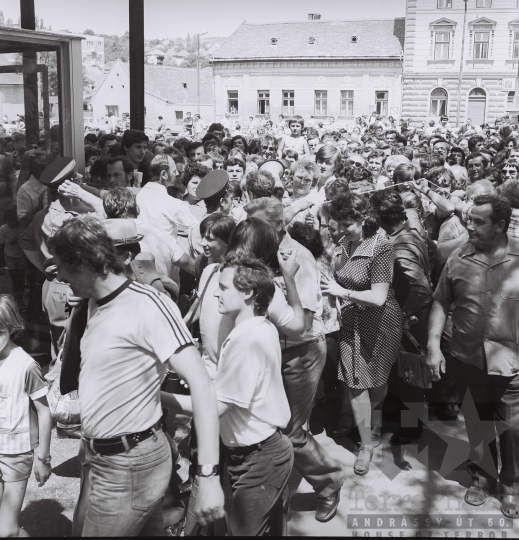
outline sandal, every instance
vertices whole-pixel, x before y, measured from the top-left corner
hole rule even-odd
[[[361,446],[359,450],[359,454],[355,462],[354,467],[354,471],[356,475],[362,476],[366,475],[369,471],[369,467],[373,456],[373,446]]]
[[[381,427],[377,425],[373,429],[371,433],[371,441],[374,448],[380,446],[381,442]]]
[[[519,501],[517,495],[504,495],[501,504],[501,510],[504,515],[509,518],[514,519],[519,518]]]
[[[465,502],[470,505],[475,506],[479,506],[485,503],[489,496],[489,493],[481,488],[476,486],[471,486],[467,491],[464,498]]]

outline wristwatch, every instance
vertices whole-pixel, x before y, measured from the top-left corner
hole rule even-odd
[[[38,455],[37,457],[39,461],[46,465],[50,465],[52,457],[49,455],[48,457],[44,458],[42,458]]]
[[[208,464],[210,465],[198,465],[196,475],[202,477],[220,476],[220,466],[218,465],[212,465]]]

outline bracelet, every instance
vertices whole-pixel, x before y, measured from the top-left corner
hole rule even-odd
[[[431,190],[431,188],[428,188],[427,192],[426,190],[425,196],[429,198],[429,193]]]

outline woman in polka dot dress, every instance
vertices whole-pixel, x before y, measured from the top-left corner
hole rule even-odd
[[[378,221],[371,211],[368,196],[359,194],[338,197],[329,203],[330,217],[339,223],[339,230],[343,235],[340,244],[342,249],[335,266],[336,281],[322,277],[322,292],[336,296],[340,299],[341,313],[340,359],[338,376],[348,390],[355,419],[361,438],[361,447],[353,470],[360,475],[367,474],[374,447],[380,445],[381,413],[381,404],[386,394],[389,374],[399,352],[402,332],[402,314],[391,287],[395,257],[392,245],[385,234],[379,227]],[[344,434],[350,429],[341,429],[336,435]]]

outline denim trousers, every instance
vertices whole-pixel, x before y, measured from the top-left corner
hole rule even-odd
[[[345,477],[345,472],[341,463],[330,456],[305,428],[312,411],[314,399],[320,378],[326,362],[326,342],[323,334],[322,339],[295,347],[291,347],[283,352],[282,371],[284,386],[291,412],[290,422],[283,432],[288,436],[294,446],[294,466],[312,487],[318,495],[324,497],[329,496],[341,488]]]
[[[294,462],[294,452],[290,439],[278,432],[265,442],[260,444],[258,449],[244,455],[232,448],[227,449],[228,460],[227,471],[231,481],[232,493],[232,504],[227,524],[229,536],[262,536],[268,533],[272,536],[279,536],[283,534],[284,524],[284,505],[286,501],[283,496]]]
[[[170,446],[163,432],[159,430],[156,437],[151,437],[141,442],[128,452],[107,456],[95,454],[87,440],[81,439],[79,457],[81,469],[81,483],[79,499],[74,514],[72,530],[72,536],[100,537],[119,536],[162,536],[164,532],[162,513],[162,499],[170,481],[172,470],[172,462]]]
[[[492,491],[498,479],[503,494],[519,494],[519,375],[509,377],[490,375],[484,370],[451,357],[449,366],[453,371],[453,378],[456,382],[464,416],[470,448],[468,467],[475,485],[479,485],[482,480]],[[498,465],[496,424],[499,428],[499,448],[501,464],[501,471],[497,472]],[[466,400],[470,391],[476,409],[471,409]]]

